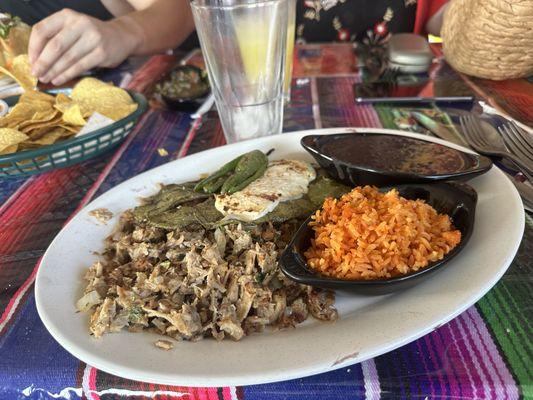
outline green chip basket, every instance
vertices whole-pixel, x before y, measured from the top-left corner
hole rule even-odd
[[[139,118],[147,110],[147,99],[141,94],[136,92],[128,91],[132,98],[138,105],[137,109],[130,115],[105,127],[83,135],[37,149],[24,151],[6,155],[0,155],[0,178],[27,176],[82,162],[99,155],[111,149],[121,143],[132,130]],[[20,96],[13,96],[5,100],[9,106],[15,105]]]

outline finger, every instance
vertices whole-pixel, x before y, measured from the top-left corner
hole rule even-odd
[[[66,27],[61,30],[52,38],[47,43],[33,66],[34,74],[43,82],[49,82],[43,78],[47,75],[48,71],[56,62],[60,60],[63,55],[81,37],[81,30],[76,27]]]
[[[28,46],[28,53],[30,61],[32,64],[36,61],[44,47],[50,38],[56,35],[63,26],[65,19],[65,13],[62,11],[53,14],[50,16],[44,19],[32,27],[31,33]]]
[[[70,48],[59,57],[55,62],[45,73],[40,80],[45,83],[53,80],[82,58],[93,50],[95,43],[89,40],[82,40],[81,35],[76,42],[70,46]]]
[[[102,61],[103,57],[103,51],[98,47],[93,50],[67,69],[57,77],[52,80],[52,84],[57,86],[62,84],[70,80],[84,72],[98,65]]]

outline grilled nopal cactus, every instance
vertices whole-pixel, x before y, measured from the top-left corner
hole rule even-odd
[[[134,217],[140,221],[144,221],[149,225],[165,229],[180,229],[193,224],[199,224],[208,230],[233,221],[223,220],[223,216],[215,207],[213,194],[198,192],[194,190],[196,182],[185,183],[185,184],[164,186],[159,193],[145,200],[145,204],[137,207],[133,211]],[[308,193],[299,199],[280,203],[272,212],[252,222],[256,224],[267,222],[279,223],[295,219],[302,219],[307,217],[321,206],[326,197],[339,197],[348,192],[350,188],[326,176],[319,171],[318,177],[309,186]]]
[[[155,195],[144,199],[144,204],[133,209],[133,214],[135,219],[140,221],[165,212],[184,204],[189,203],[193,201],[204,200],[211,196],[210,194],[195,192],[194,189],[194,183],[187,183],[183,184],[176,184],[166,185]]]

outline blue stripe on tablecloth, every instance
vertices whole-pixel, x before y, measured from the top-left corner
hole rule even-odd
[[[7,400],[19,398],[42,399],[53,398],[38,390],[40,388],[45,388],[46,392],[58,393],[67,387],[76,387],[76,372],[78,368],[79,361],[64,350],[52,337],[46,330],[38,316],[36,309],[34,295],[30,293],[25,304],[21,306],[13,324],[2,338],[0,344],[0,400]],[[20,392],[15,392],[14,388],[21,390],[28,388],[28,392],[34,391],[30,397],[23,396]],[[80,398],[72,393],[71,399]]]
[[[16,191],[28,178],[20,178],[16,179],[2,179],[0,186],[0,206],[12,196]]]
[[[258,400],[297,400],[318,399],[322,400],[345,399],[353,399],[364,398],[365,394],[364,381],[361,365],[357,364],[350,367],[326,373],[304,378],[270,384],[246,386],[242,387],[243,394],[245,399]]]
[[[162,110],[153,110],[153,112],[148,116],[137,134],[103,182],[93,198],[95,198],[120,183],[140,173],[163,164],[170,161],[170,156],[160,156],[157,149],[165,149],[169,155],[177,152],[181,146],[190,127],[191,120],[188,114],[179,113],[174,111]]]

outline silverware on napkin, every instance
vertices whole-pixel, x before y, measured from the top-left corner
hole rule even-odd
[[[466,140],[471,147],[480,153],[487,155],[497,156],[505,158],[513,162],[523,174],[527,177],[530,182],[533,182],[533,163],[531,160],[523,159],[508,151],[502,138],[498,133],[492,134],[491,130],[483,129],[481,122],[476,116],[460,116],[460,123],[463,134]]]

